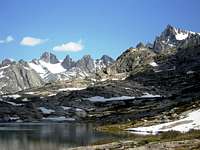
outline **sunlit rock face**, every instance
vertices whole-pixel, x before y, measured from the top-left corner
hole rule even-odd
[[[30,68],[27,62],[20,60],[22,61],[20,61],[16,63],[10,63],[6,65],[4,63],[3,67],[0,68],[0,85],[1,93],[11,93],[26,89],[34,87],[38,87],[42,86],[44,82],[43,81],[37,73],[37,72]]]

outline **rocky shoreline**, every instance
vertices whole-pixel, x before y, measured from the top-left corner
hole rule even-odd
[[[71,150],[107,150],[153,150],[162,150],[160,149],[167,150],[173,150],[177,149],[186,150],[198,150],[200,147],[200,140],[198,139],[194,139],[192,140],[177,141],[163,142],[157,142],[159,143],[154,142],[147,144],[142,145],[144,146],[137,146],[137,142],[133,141],[125,141],[115,142],[107,144],[91,146],[80,147],[68,149]]]

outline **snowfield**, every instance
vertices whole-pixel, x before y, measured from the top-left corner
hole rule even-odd
[[[39,61],[40,63],[43,67],[49,69],[47,70],[54,74],[57,73],[61,73],[66,71],[66,69],[64,69],[62,65],[60,64],[62,63],[53,64],[47,63],[41,60]]]
[[[192,129],[200,130],[200,109],[197,110],[193,111],[189,113],[185,116],[185,118],[175,121],[167,123],[160,124],[146,127],[128,128],[127,131],[130,131],[132,133],[145,135],[152,134],[154,135],[159,133],[161,132],[172,131],[187,132]]]
[[[61,64],[62,63],[52,64],[48,63],[41,60],[39,60],[37,64],[32,62],[29,63],[29,66],[33,69],[38,73],[39,73],[42,78],[44,78],[49,72],[54,74],[61,73],[65,72],[66,71]]]

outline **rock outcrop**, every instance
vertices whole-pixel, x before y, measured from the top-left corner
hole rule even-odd
[[[55,55],[49,52],[44,52],[40,58],[40,60],[42,60],[48,63],[54,64],[59,63],[59,61]]]
[[[13,93],[22,90],[34,87],[38,87],[42,86],[44,82],[42,80],[40,77],[34,70],[30,68],[27,62],[21,60],[17,63],[12,63],[4,66],[0,68],[0,87],[1,93]]]
[[[68,70],[74,67],[75,67],[75,61],[71,60],[73,59],[69,57],[71,56],[67,55],[62,62],[63,63],[61,63],[64,68]]]

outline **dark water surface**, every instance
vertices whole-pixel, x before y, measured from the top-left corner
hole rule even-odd
[[[98,142],[102,140],[106,140],[113,139],[113,135],[103,133],[93,130],[94,125],[92,124],[74,123],[64,123],[54,124],[50,123],[36,124],[31,123],[27,124],[19,124],[15,123],[13,124],[0,124],[0,150],[64,150],[70,147],[82,146],[91,144],[95,142]]]

